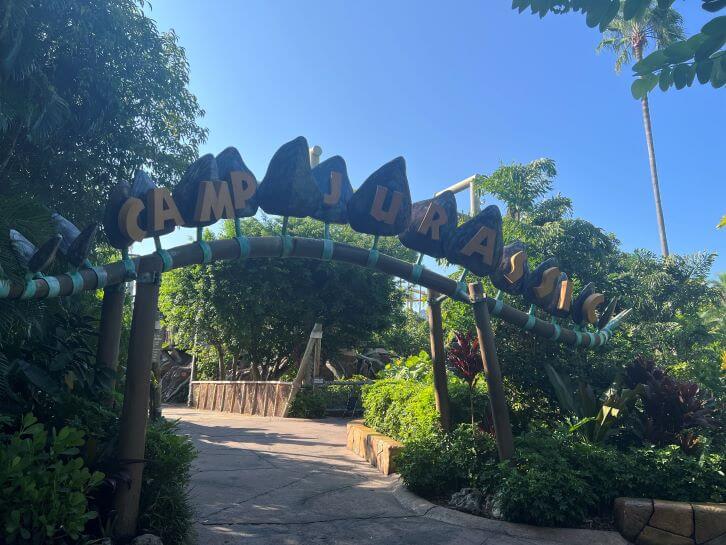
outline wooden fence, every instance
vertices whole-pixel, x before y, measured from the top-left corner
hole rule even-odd
[[[292,382],[268,381],[192,381],[191,386],[191,406],[198,409],[264,416],[283,416],[292,387]]]

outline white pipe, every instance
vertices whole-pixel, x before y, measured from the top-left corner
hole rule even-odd
[[[322,156],[323,151],[321,147],[317,145],[315,145],[309,148],[309,152],[310,164],[313,169],[315,167],[319,165],[321,154]]]

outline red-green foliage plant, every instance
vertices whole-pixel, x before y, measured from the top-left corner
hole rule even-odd
[[[624,382],[627,387],[633,388],[642,383],[642,397],[643,407],[641,418],[643,439],[657,446],[663,446],[671,444],[679,445],[686,452],[694,450],[700,443],[699,429],[713,427],[711,422],[714,409],[714,401],[693,382],[677,380],[669,375],[666,370],[658,368],[652,360],[639,356],[625,368]]]
[[[478,339],[471,332],[467,333],[454,332],[455,337],[450,345],[447,352],[447,366],[458,376],[465,381],[469,388],[470,410],[472,427],[475,426],[473,401],[474,397],[474,388],[478,379],[483,373],[484,369]]]

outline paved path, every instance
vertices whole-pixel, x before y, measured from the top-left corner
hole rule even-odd
[[[499,532],[466,527],[433,519],[421,510],[413,511],[403,507],[392,493],[397,480],[381,475],[345,448],[345,420],[329,419],[317,421],[244,416],[191,409],[175,406],[163,408],[167,418],[181,418],[181,431],[190,435],[199,450],[199,458],[194,462],[191,490],[197,513],[197,536],[199,545],[241,544],[290,545],[335,544],[370,544],[391,545],[406,544],[545,545],[555,542],[513,536]]]

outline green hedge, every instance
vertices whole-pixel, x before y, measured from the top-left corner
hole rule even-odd
[[[473,440],[470,427],[464,426],[448,435],[436,432],[413,437],[408,441],[397,462],[403,480],[412,491],[431,498],[444,498],[464,487],[476,487],[494,496],[505,520],[547,526],[580,526],[588,517],[611,517],[612,502],[616,496],[629,496],[693,502],[723,502],[726,498],[726,457],[723,453],[703,455],[699,458],[686,455],[675,446],[663,448],[642,448],[620,451],[615,448],[584,443],[565,433],[539,432],[516,438],[516,455],[512,464],[498,464],[492,438],[480,432]]]
[[[435,432],[439,428],[433,387],[432,383],[411,381],[402,379],[384,379],[363,387],[363,403],[366,424],[379,432],[404,442],[410,439]],[[471,418],[469,411],[469,389],[463,382],[450,377],[448,386],[451,403],[452,422],[456,424],[469,422]],[[483,387],[478,387],[474,394],[475,421],[480,422],[485,421],[488,410],[488,398]]]

